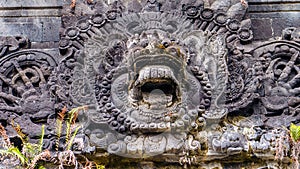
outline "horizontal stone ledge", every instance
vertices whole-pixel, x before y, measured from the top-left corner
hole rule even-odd
[[[295,22],[299,20],[300,10],[299,12],[297,11],[279,11],[275,12],[277,11],[270,12],[272,11],[266,12],[260,11],[262,12],[253,12],[249,13],[250,17],[253,18],[271,18],[269,19],[276,18],[285,18],[294,19],[295,21]],[[296,22],[295,24],[297,24]]]
[[[13,22],[0,22],[0,36],[24,36],[29,38],[31,42],[44,42],[51,41],[55,42],[59,41],[59,30],[61,26],[61,21],[59,17],[48,19],[35,18],[29,21],[23,20],[19,18]]]
[[[1,7],[0,10],[0,17],[36,17],[45,16],[60,17],[61,15],[61,9],[31,9],[23,10],[25,9],[19,10],[1,10]]]
[[[59,43],[57,42],[32,42],[30,47],[32,48],[30,49],[45,49],[52,48],[56,50],[57,50],[56,56],[59,55],[58,46],[59,48]]]
[[[0,7],[5,8],[10,7],[8,8],[15,7],[61,7],[63,5],[64,1],[65,0],[1,0],[0,3]]]
[[[300,2],[299,4],[297,3],[298,4],[287,5],[277,4],[267,5],[269,4],[259,5],[250,5],[248,9],[250,13],[253,12],[263,12],[265,13],[274,11],[275,12],[289,11],[287,12],[295,11],[299,11],[300,13]]]
[[[300,3],[300,0],[248,0],[249,5],[250,4],[259,3],[271,4],[272,3]]]

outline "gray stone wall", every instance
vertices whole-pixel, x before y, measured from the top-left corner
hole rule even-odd
[[[300,60],[299,29],[287,27],[300,27],[300,0],[247,0],[247,4],[240,0],[127,0],[123,3],[103,3],[99,0],[77,0],[76,5],[71,7],[71,0],[0,0],[0,121],[11,138],[17,138],[12,121],[20,125],[22,130],[28,137],[30,142],[37,142],[43,125],[46,124],[43,148],[51,151],[53,159],[61,160],[64,153],[82,155],[93,161],[103,161],[107,168],[164,168],[182,168],[181,166],[193,168],[287,168],[293,165],[292,160],[299,162],[294,153],[300,146],[290,139],[290,133],[281,126],[289,127],[291,123],[300,124]],[[57,132],[57,119],[79,124],[78,133],[74,130]],[[87,105],[80,108],[88,110],[73,116],[65,116],[67,111],[83,105]],[[76,133],[74,142],[66,146],[72,132]],[[59,161],[61,166],[77,166],[77,160],[70,164]]]
[[[28,37],[33,42],[38,42],[42,43],[49,42],[59,42],[59,35],[61,24],[62,13],[69,8],[70,0],[2,0],[0,3],[0,36],[17,36],[22,35]],[[266,40],[272,38],[274,39],[282,34],[282,30],[287,27],[299,27],[300,25],[299,19],[300,15],[300,0],[248,0],[248,17],[251,19],[254,33],[254,40]],[[77,4],[82,3],[82,0],[77,0]],[[48,47],[44,45],[37,47]],[[53,46],[53,44],[48,44],[48,46]]]
[[[266,40],[271,38],[273,39],[281,35],[284,28],[289,27],[300,27],[300,21],[299,23],[300,13],[300,0],[249,0],[248,4],[249,4],[248,12],[252,22],[252,29],[254,33],[254,40]]]
[[[9,0],[2,0],[0,3],[0,36],[24,36],[30,39],[33,44],[38,43],[44,43],[48,42],[47,48],[52,46],[50,42],[55,43],[59,41],[59,30],[61,26],[61,12],[64,0]],[[44,47],[40,45],[39,47]]]

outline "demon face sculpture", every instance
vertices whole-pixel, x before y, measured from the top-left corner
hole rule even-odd
[[[123,5],[117,2],[112,4],[105,12],[96,13],[78,20],[75,26],[66,28],[60,43],[60,52],[64,57],[58,67],[57,74],[52,75],[62,79],[55,82],[58,86],[55,90],[57,107],[88,105],[89,110],[80,116],[83,129],[80,136],[85,144],[83,152],[106,150],[110,153],[128,157],[142,158],[151,156],[171,154],[182,163],[191,163],[193,155],[200,159],[212,160],[229,157],[228,155],[247,153],[263,153],[267,150],[274,152],[274,140],[280,137],[277,127],[299,121],[300,117],[297,113],[299,103],[297,90],[289,90],[297,93],[294,95],[288,94],[279,81],[291,81],[294,89],[298,80],[299,44],[285,40],[258,46],[250,44],[252,39],[251,23],[249,19],[242,20],[247,8],[238,1],[229,1],[217,0],[212,2],[204,1],[175,1],[163,3],[155,1],[148,1],[142,4],[137,1]],[[293,35],[285,37],[298,39]],[[284,123],[279,119],[286,117]]]
[[[191,119],[193,122],[197,116],[197,105],[200,105],[201,100],[205,98],[203,92],[201,85],[187,68],[187,49],[179,45],[174,41],[169,40],[168,37],[161,35],[156,32],[143,32],[141,36],[136,35],[133,39],[128,40],[127,45],[128,52],[125,54],[126,60],[122,63],[119,66],[114,72],[114,77],[111,86],[111,101],[115,108],[123,112],[127,117],[124,121],[126,125],[124,128],[132,132],[161,132],[169,130],[173,127],[183,128],[186,122],[189,127]],[[124,67],[124,71],[118,71],[120,67]]]
[[[296,124],[300,122],[299,103],[300,60],[299,29],[289,28],[283,31],[283,36],[277,40],[264,43],[250,43],[253,38],[250,19],[244,19],[247,6],[238,0],[218,0],[202,1],[186,0],[170,1],[143,0],[126,2],[117,1],[109,5],[98,1],[85,6],[90,14],[76,18],[73,25],[64,29],[59,45],[60,58],[53,57],[49,54],[33,50],[13,51],[22,46],[23,40],[19,38],[12,40],[12,44],[3,43],[0,62],[0,121],[8,128],[7,118],[28,127],[22,130],[33,140],[37,141],[42,124],[46,124],[44,148],[51,149],[55,147],[57,136],[53,127],[59,111],[65,106],[69,109],[85,105],[89,110],[78,115],[81,128],[77,133],[73,150],[78,153],[95,151],[100,154],[106,152],[123,156],[142,158],[152,156],[156,161],[167,162],[192,163],[196,159],[204,163],[217,162],[223,163],[227,159],[241,161],[240,157],[255,156],[267,161],[275,157],[277,142],[288,134],[281,126],[289,126],[292,122]],[[290,145],[287,140],[282,144]],[[61,133],[63,139],[65,133]]]
[[[162,16],[158,13],[152,13],[138,16],[134,14],[126,16],[128,20],[118,20],[114,23],[104,26],[99,33],[90,38],[86,44],[84,52],[84,66],[75,67],[76,71],[82,69],[86,72],[87,79],[82,81],[90,88],[95,88],[95,100],[97,108],[88,114],[89,122],[86,129],[91,136],[91,144],[97,147],[106,148],[111,152],[123,155],[146,156],[159,154],[168,151],[180,151],[185,145],[201,150],[201,143],[188,136],[191,130],[200,131],[205,127],[205,117],[214,120],[220,120],[227,112],[223,105],[225,102],[221,98],[224,93],[227,76],[225,61],[226,51],[224,40],[221,36],[200,30],[193,30],[186,18],[174,18],[171,14]],[[108,133],[111,133],[111,138],[107,139]],[[121,139],[115,135],[124,135]],[[152,144],[154,148],[149,148],[149,144]],[[130,17],[136,17],[135,21]]]

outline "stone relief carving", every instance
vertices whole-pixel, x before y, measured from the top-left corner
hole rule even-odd
[[[1,121],[3,125],[7,126],[7,129],[10,135],[15,136],[14,130],[8,125],[13,122],[24,125],[23,132],[30,137],[28,138],[35,140],[40,135],[41,125],[43,123],[49,123],[54,117],[54,110],[55,100],[51,99],[51,94],[49,90],[49,86],[48,81],[52,71],[57,65],[57,60],[48,54],[37,50],[22,50],[24,51],[15,52],[1,58],[0,62],[1,66],[0,74],[1,82],[1,90],[0,94],[1,102]],[[46,138],[45,140],[45,145],[50,144]],[[44,131],[49,135],[51,131]]]
[[[16,37],[11,37],[12,36],[8,37],[0,37],[0,55],[1,57],[8,54],[12,52],[14,52],[22,48],[24,49],[29,47],[30,45],[29,40],[25,37],[20,36]]]
[[[1,121],[8,117],[18,122],[35,128],[43,123],[51,124],[51,121],[64,106],[70,108],[86,104],[90,108],[86,113],[80,114],[79,121],[83,127],[77,137],[83,138],[85,147],[77,150],[83,153],[98,153],[104,150],[110,153],[128,157],[141,158],[165,154],[176,154],[169,159],[180,161],[181,164],[190,164],[198,162],[206,162],[229,157],[239,160],[234,154],[254,154],[263,159],[267,159],[275,155],[276,142],[282,132],[282,126],[289,126],[291,122],[299,123],[299,50],[299,28],[286,28],[280,40],[252,43],[251,21],[245,18],[246,7],[238,1],[227,1],[217,0],[211,3],[204,1],[175,1],[165,2],[148,0],[142,2],[132,1],[127,3],[115,2],[109,5],[97,2],[89,6],[92,12],[88,15],[77,19],[76,24],[65,28],[59,44],[61,59],[59,63],[51,56],[45,53],[33,50],[25,50],[6,55],[7,49],[3,47],[0,61],[1,97]],[[50,126],[47,135],[49,141],[45,147],[53,148],[53,130]],[[37,135],[30,133],[32,128],[28,127],[28,133],[32,139]]]

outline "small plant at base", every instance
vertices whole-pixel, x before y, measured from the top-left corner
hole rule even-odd
[[[300,126],[296,126],[295,124],[291,123],[290,128],[290,136],[294,142],[296,142],[300,141]]]
[[[105,166],[104,165],[100,165],[93,161],[89,161],[88,158],[87,158],[84,156],[82,156],[86,161],[84,165],[83,164],[82,169],[94,169],[92,168],[101,169],[105,169]]]
[[[7,157],[12,157],[15,159],[9,159],[10,164],[14,166],[21,164],[24,168],[28,169],[32,169],[36,168],[41,169],[45,169],[45,167],[37,163],[41,160],[44,161],[51,159],[51,162],[59,165],[58,168],[62,169],[66,166],[72,166],[76,169],[79,168],[90,169],[94,168],[99,169],[105,169],[105,165],[98,165],[97,163],[89,161],[86,157],[86,161],[83,166],[80,162],[78,162],[75,155],[71,149],[76,136],[81,126],[76,126],[76,120],[80,111],[84,111],[88,108],[86,106],[82,106],[73,109],[67,113],[66,107],[65,106],[59,114],[56,123],[57,140],[56,141],[56,150],[58,151],[59,141],[61,138],[64,121],[66,124],[66,130],[64,133],[66,136],[63,148],[63,151],[61,151],[57,152],[57,158],[54,158],[51,154],[49,150],[43,150],[42,147],[44,139],[45,131],[45,127],[43,124],[42,127],[41,136],[38,144],[33,144],[28,142],[28,138],[22,131],[21,126],[13,122],[12,121],[12,126],[16,131],[23,144],[22,152],[16,147],[11,144],[8,136],[3,126],[0,123],[0,134],[3,138],[2,142],[4,149],[0,149],[0,157],[6,156]]]
[[[288,151],[291,150],[291,155],[290,155],[294,163],[293,164],[295,169],[298,169],[300,166],[299,162],[300,148],[300,126],[296,126],[295,124],[291,123],[290,128],[290,130],[287,129],[285,130],[289,132],[289,134],[283,133],[280,137],[276,142],[276,152],[275,159],[278,159],[283,160],[283,157],[288,155]]]
[[[59,142],[61,135],[63,122],[65,117],[65,112],[66,114],[67,109],[68,108],[64,107],[61,112],[58,113],[58,116],[56,120],[56,136],[57,134],[56,143],[56,151],[58,151],[59,146]]]
[[[11,146],[11,145],[8,135],[7,136],[6,131],[4,127],[0,124],[0,136],[2,136],[4,140],[4,142],[3,146],[7,148]]]
[[[300,166],[299,162],[300,148],[300,126],[297,126],[292,123],[291,122],[290,129],[290,136],[292,140],[292,158],[295,163],[295,168],[298,169]]]
[[[280,160],[282,161],[284,157],[288,155],[288,151],[290,150],[290,147],[286,145],[289,145],[290,139],[290,138],[288,134],[287,135],[285,130],[280,136],[277,140],[276,138],[276,143],[275,148],[276,146],[276,151],[275,160]]]
[[[80,126],[76,127],[76,128],[71,138],[70,137],[72,131],[73,130],[71,129],[75,127],[77,116],[78,118],[79,111],[83,110],[84,111],[88,108],[85,106],[80,106],[82,107],[73,108],[68,114],[68,118],[66,122],[67,127],[66,132],[66,150],[70,150],[71,147],[75,137],[76,136],[78,131],[80,128]]]
[[[65,118],[67,110],[65,106],[59,114],[58,112],[56,131],[57,138],[56,141],[56,148],[57,152],[59,148],[60,138],[61,138],[63,122],[67,123],[66,124],[66,132],[64,150],[70,150],[76,135],[77,135],[78,130],[82,127],[80,126],[76,126],[76,120],[80,111],[85,111],[87,108],[87,106],[82,106],[80,107],[74,108],[67,113],[67,117],[65,121]],[[74,128],[75,128],[74,132],[73,130]],[[73,135],[72,132],[72,130],[73,132]],[[70,135],[72,134],[72,136]]]
[[[56,121],[56,134],[57,139],[55,143],[56,145],[56,150],[58,151],[60,141],[62,133],[64,122],[66,126],[64,134],[66,135],[64,142],[63,151],[57,152],[57,158],[54,158],[51,154],[49,150],[43,150],[42,147],[44,139],[45,131],[45,127],[43,124],[42,127],[41,136],[38,144],[33,144],[28,142],[28,138],[22,131],[21,126],[12,121],[12,127],[14,128],[22,142],[23,145],[22,152],[16,147],[11,144],[8,135],[7,135],[4,127],[0,124],[0,136],[3,136],[2,142],[4,149],[0,149],[0,157],[12,157],[15,159],[9,159],[9,165],[17,166],[21,164],[24,168],[28,169],[32,169],[36,168],[41,169],[45,169],[45,167],[37,163],[41,160],[44,161],[51,159],[51,162],[59,165],[58,168],[62,169],[66,166],[72,166],[76,169],[81,166],[86,169],[90,169],[94,168],[101,169],[105,169],[104,165],[98,165],[97,163],[89,161],[86,157],[86,161],[84,165],[77,161],[75,154],[71,150],[72,145],[79,130],[81,126],[76,126],[76,120],[80,111],[84,111],[88,108],[86,106],[82,106],[70,110],[67,114],[67,109],[65,106],[59,114],[58,112],[58,117]]]
[[[2,136],[4,140],[2,140],[2,147],[6,149],[0,149],[0,160],[3,161],[5,157],[7,161],[4,163],[7,165],[15,165],[20,162],[22,163],[22,166],[25,162],[25,158],[22,153],[21,153],[17,147],[12,146],[12,145],[6,132],[5,128],[0,124],[0,136]]]
[[[17,147],[12,146],[10,147],[9,148],[4,150],[0,149],[0,155],[3,156],[13,156],[17,157],[17,158],[21,163],[23,165],[27,163],[28,161],[26,157],[21,153]]]
[[[12,122],[13,127],[16,131],[23,144],[23,147],[22,152],[16,147],[11,144],[8,138],[8,140],[7,141],[8,136],[7,136],[3,126],[0,123],[0,130],[1,130],[0,134],[6,141],[7,149],[1,150],[0,149],[0,154],[3,156],[12,156],[17,157],[17,158],[25,168],[32,169],[33,169],[37,166],[37,162],[40,160],[45,160],[49,158],[50,158],[50,152],[47,150],[42,151],[43,140],[44,136],[44,124],[42,127],[42,131],[40,139],[39,144],[33,144],[28,142],[28,138],[26,136],[22,131],[20,126],[19,125]],[[38,166],[40,168],[44,166]]]
[[[67,118],[66,116],[66,112],[67,110],[65,106],[60,113],[58,113],[57,123],[56,130],[57,134],[56,147],[57,152],[59,148],[60,138],[62,133],[62,129],[63,123],[64,121],[66,124],[66,131],[65,141],[64,139],[65,144],[63,147],[63,151],[59,152],[58,151],[57,157],[58,155],[58,161],[54,162],[59,164],[59,168],[62,169],[64,165],[71,166],[75,166],[75,168],[78,168],[78,163],[74,154],[71,150],[72,145],[75,138],[81,126],[76,126],[76,120],[80,111],[85,111],[87,108],[87,106],[83,106],[75,108],[74,108],[67,113]]]
[[[96,169],[105,169],[105,166],[104,165],[94,164],[96,165]]]

